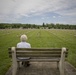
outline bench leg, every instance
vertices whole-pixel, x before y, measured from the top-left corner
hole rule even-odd
[[[60,75],[65,75],[64,66],[60,60],[59,65]]]
[[[15,65],[13,65],[12,70],[12,75],[16,75],[17,71],[17,66]]]

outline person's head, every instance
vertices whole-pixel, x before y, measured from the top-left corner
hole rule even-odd
[[[23,36],[22,34],[20,38],[21,42],[25,42],[27,39],[27,37],[24,33]]]

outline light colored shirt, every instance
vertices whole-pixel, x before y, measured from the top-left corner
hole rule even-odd
[[[29,43],[25,42],[21,42],[17,44],[17,48],[31,48],[31,45]]]
[[[29,43],[25,42],[21,42],[17,44],[17,48],[31,48],[31,45]],[[27,58],[21,57],[20,57],[17,59],[26,60],[30,59],[30,57],[25,57]]]

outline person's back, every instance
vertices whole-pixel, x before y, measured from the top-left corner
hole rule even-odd
[[[27,36],[25,35],[21,35],[20,40],[22,41],[17,44],[17,48],[31,48],[31,45],[30,44],[26,42],[27,38]],[[26,61],[27,62],[22,62],[22,63],[25,67],[26,65],[29,66],[29,61]],[[20,59],[28,59],[29,60],[30,58],[31,57],[27,58],[17,58]]]
[[[31,48],[30,44],[26,42],[21,42],[17,44],[17,48]]]

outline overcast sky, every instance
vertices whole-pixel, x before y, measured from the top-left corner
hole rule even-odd
[[[76,24],[76,0],[0,0],[0,23],[29,23],[38,24],[42,24],[43,22],[46,23],[57,23],[72,24]]]

